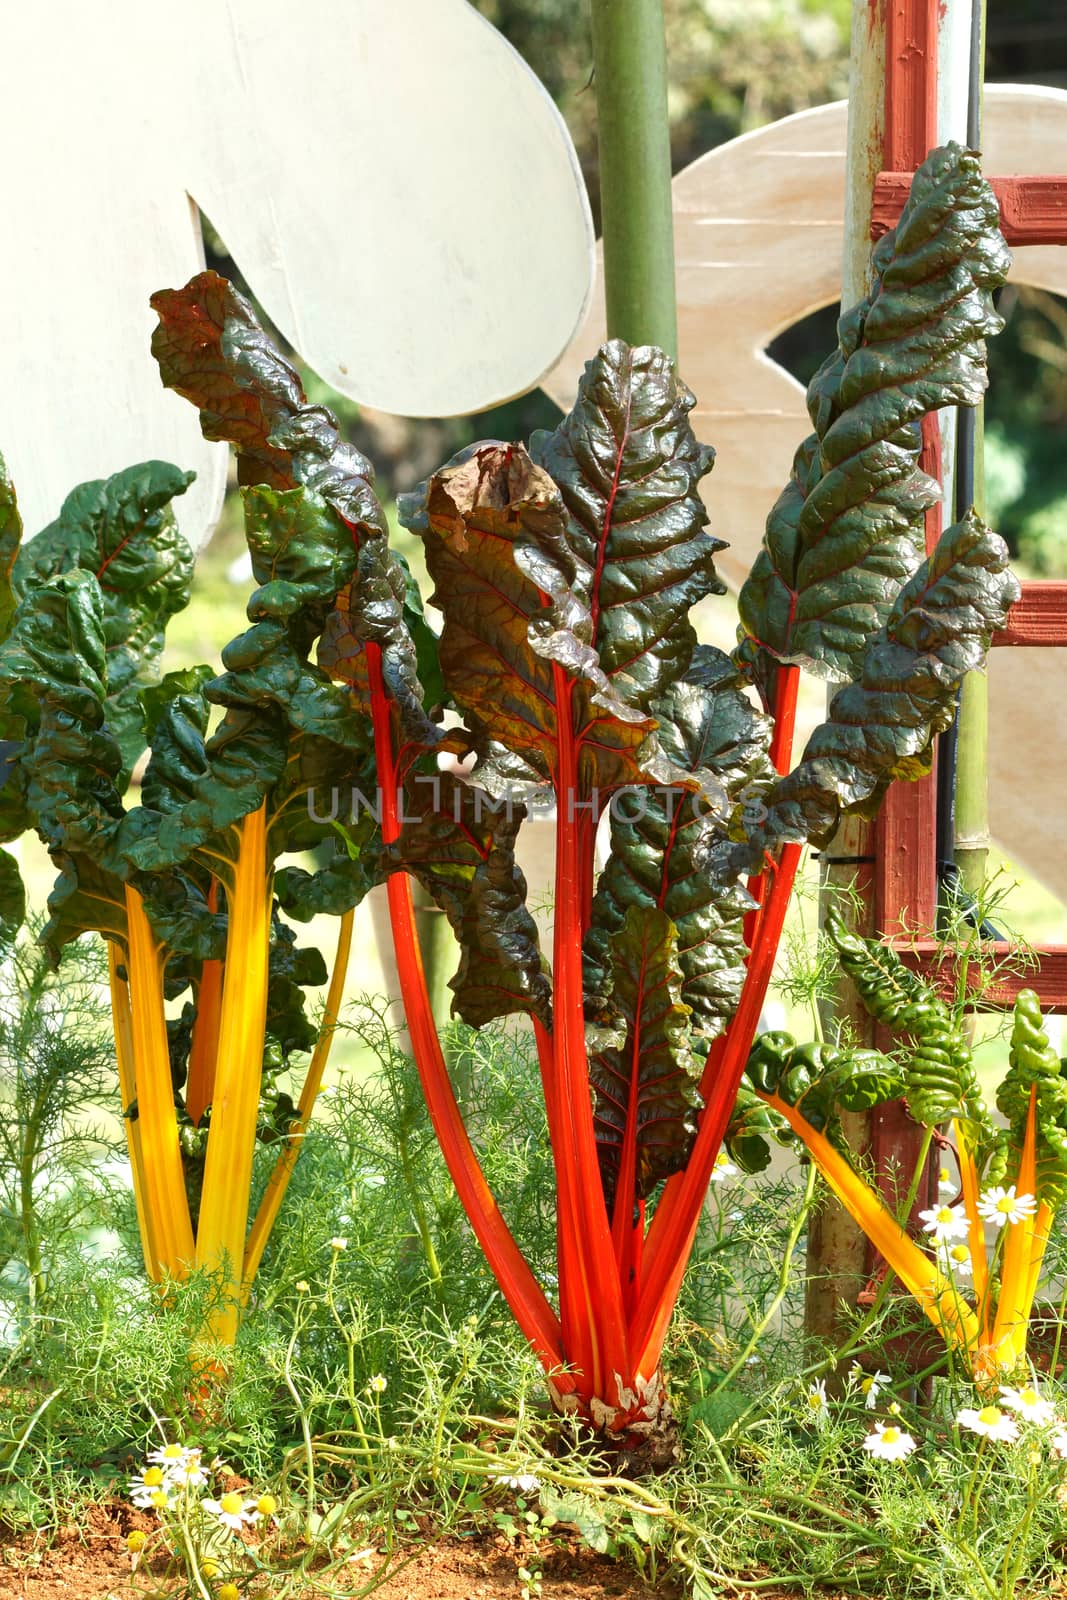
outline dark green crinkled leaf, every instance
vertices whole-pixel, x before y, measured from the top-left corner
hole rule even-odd
[[[682,1000],[692,1009],[691,1028],[710,1039],[719,1033],[737,1008],[747,956],[741,925],[752,902],[741,883],[726,881],[706,869],[707,857],[720,849],[721,830],[729,827],[739,803],[756,800],[772,778],[767,754],[770,726],[741,689],[736,670],[723,652],[698,646],[686,677],[670,688],[656,706],[659,741],[672,764],[701,778],[698,792],[663,786],[644,786],[618,795],[611,806],[611,852],[599,881],[584,947],[587,1020],[601,1026],[611,1026],[610,972],[612,943],[630,906],[658,906],[676,924]]]
[[[620,1181],[629,1186],[629,1176],[621,1170],[630,1123],[633,1148],[633,1190],[635,1201],[646,1198],[658,1182],[683,1168],[695,1135],[700,1065],[689,1047],[689,1008],[681,999],[681,971],[678,964],[676,931],[669,917],[655,906],[630,905],[611,945],[611,983],[615,1012],[624,1030],[622,1042],[590,1054],[590,1077],[594,1091],[594,1116],[602,1182],[610,1210]]]
[[[686,672],[696,639],[687,613],[702,597],[725,590],[715,573],[713,556],[725,543],[706,533],[707,514],[697,486],[711,467],[715,452],[695,440],[688,417],[696,401],[661,350],[612,340],[586,366],[572,410],[553,432],[533,435],[530,456],[556,482],[567,519],[555,565],[566,590],[592,622],[590,637],[577,633],[579,644],[594,646],[603,672],[623,702],[646,712],[669,685]],[[568,636],[573,630],[565,608],[556,607],[539,622],[537,648],[568,666]]]
[[[386,853],[385,870],[400,867],[412,873],[446,914],[461,946],[460,965],[451,985],[454,993],[453,1010],[465,1021],[475,1026],[517,1012],[529,1012],[550,1023],[550,983],[540,958],[536,926],[525,904],[526,882],[514,859],[515,838],[525,814],[523,807],[509,800],[494,803],[485,792],[444,772],[413,774],[404,786],[401,837]]]
[[[1007,1144],[1014,1153],[1021,1151],[1032,1092],[1036,1091],[1037,1189],[1039,1198],[1057,1208],[1067,1197],[1067,1083],[1062,1062],[1051,1045],[1043,1023],[1040,999],[1033,990],[1021,989],[1015,1001],[1008,1070],[996,1093],[997,1107],[1009,1123]]]
[[[12,622],[17,602],[12,580],[12,576],[22,537],[22,527],[15,490],[8,477],[3,457],[0,455],[0,641],[7,637]]]
[[[696,442],[687,419],[694,400],[662,353],[612,341],[587,366],[574,408],[554,433],[535,435],[529,456],[521,447],[482,443],[460,454],[415,495],[401,498],[400,519],[423,537],[437,604],[446,618],[439,653],[445,682],[474,732],[482,759],[479,775],[489,785],[517,776],[513,765],[502,771],[488,753],[499,745],[523,760],[540,780],[557,779],[557,690],[553,663],[565,672],[567,732],[574,745],[578,790],[585,796],[668,774],[653,734],[652,702],[687,668],[695,641],[687,612],[702,596],[721,591],[712,560],[721,543],[703,531],[707,518],[696,486],[710,464],[711,452]]]
[[[992,305],[991,292],[1004,282],[1011,259],[999,230],[998,202],[981,175],[979,156],[952,143],[931,153],[916,174],[900,223],[874,250],[875,285],[870,296],[841,318],[838,348],[808,386],[808,406],[815,432],[798,448],[789,482],[769,516],[763,548],[738,599],[742,629],[775,658],[804,664],[835,680],[857,677],[867,638],[882,625],[901,586],[914,573],[924,554],[924,511],[939,498],[939,485],[917,468],[921,439],[915,425],[924,413],[950,404],[976,405],[986,386],[984,338],[1004,325]]]
[[[25,919],[26,906],[25,893],[17,861],[8,851],[0,850],[0,948],[10,945],[14,940]]]
[[[82,569],[96,576],[103,602],[103,626],[107,652],[107,724],[123,752],[123,787],[146,742],[140,692],[158,678],[166,624],[188,604],[193,570],[193,555],[175,520],[171,501],[185,492],[195,475],[161,461],[148,461],[104,479],[84,483],[67,495],[57,519],[22,548],[14,569],[15,589],[22,598],[56,575]]]
[[[735,853],[738,863],[759,867],[766,852],[787,839],[826,845],[846,810],[873,816],[891,780],[919,777],[929,770],[934,736],[950,725],[960,684],[966,673],[982,666],[992,633],[1003,626],[1020,589],[1009,568],[1007,546],[972,513],[944,533],[936,549],[899,593],[883,628],[868,641],[857,681],[840,688],[831,701],[827,720],[812,734],[798,766],[767,793],[764,821],[750,831],[749,845]]]

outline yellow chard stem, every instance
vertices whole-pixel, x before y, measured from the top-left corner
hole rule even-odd
[[[220,960],[207,959],[202,962],[196,998],[196,1012],[192,1033],[186,1089],[186,1111],[194,1126],[198,1126],[205,1111],[213,1099],[220,1021],[224,963]],[[212,880],[208,900],[210,911],[217,910],[218,880]]]
[[[321,1085],[340,1011],[349,961],[355,913],[351,909],[342,916],[322,1024],[304,1083],[295,1119],[290,1125],[285,1144],[272,1172],[250,1231],[244,1262],[244,1281],[246,1293],[257,1271],[265,1246],[277,1217]]]
[[[1009,1372],[1017,1366],[1025,1352],[1030,1310],[1028,1296],[1032,1274],[1036,1217],[1030,1216],[1014,1224],[1006,1222],[1007,1234],[1003,1256],[1000,1293],[991,1342],[996,1363],[1001,1371]],[[1015,1187],[1016,1196],[1036,1193],[1036,1084],[1031,1090],[1019,1167]]]
[[[219,1344],[234,1345],[240,1316],[241,1278],[260,1097],[266,1019],[272,878],[267,866],[265,807],[261,806],[238,824],[239,848],[228,904],[227,948],[220,1017],[216,1072],[196,1246],[196,1264],[217,1277],[220,1299],[209,1320],[209,1333]]]
[[[181,1158],[164,1005],[164,952],[148,921],[139,893],[127,884],[126,897],[131,1042],[145,1216],[156,1268],[149,1267],[150,1276],[184,1277],[195,1257],[193,1236]]]
[[[974,1155],[967,1142],[962,1125],[957,1120],[953,1125],[956,1140],[963,1198],[968,1224],[968,1242],[970,1250],[976,1301],[981,1322],[983,1343],[988,1343],[992,1312],[989,1297],[989,1279],[984,1224],[977,1208],[980,1190],[980,1182]]]
[[[114,941],[108,940],[108,951],[112,1020],[124,1126],[131,1165],[133,1188],[138,1224],[146,1270],[154,1282],[159,1280],[156,1247],[152,1239],[149,1216],[145,1203],[145,1185],[140,1120],[124,1115],[136,1099],[135,1062],[129,989],[126,980],[120,973],[120,950]]]
[[[979,1327],[975,1315],[959,1295],[955,1285],[917,1245],[901,1227],[879,1196],[863,1181],[824,1135],[815,1130],[793,1107],[772,1094],[761,1097],[785,1119],[802,1140],[835,1195],[916,1300],[926,1316],[950,1342],[964,1348],[972,1357],[979,1347]]]

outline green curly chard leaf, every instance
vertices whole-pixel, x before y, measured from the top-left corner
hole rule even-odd
[[[778,661],[801,663],[834,680],[858,677],[867,638],[885,623],[891,605],[924,556],[924,512],[939,498],[939,485],[917,468],[921,441],[916,424],[925,413],[950,404],[976,406],[987,384],[984,339],[1003,326],[990,294],[1004,282],[1011,259],[999,230],[998,202],[981,175],[979,155],[951,143],[931,153],[917,172],[899,225],[879,242],[874,254],[875,284],[871,294],[839,320],[839,348],[811,380],[807,404],[815,432],[798,448],[789,482],[768,518],[764,545],[738,598],[743,638]]]
[[[780,1114],[770,1108],[756,1093],[746,1081],[742,1079],[724,1138],[725,1147],[730,1158],[746,1173],[755,1174],[765,1170],[770,1164],[772,1157],[770,1141],[783,1145],[795,1143],[795,1136]]]
[[[814,1129],[841,1145],[843,1141],[838,1115],[841,1110],[862,1111],[899,1097],[902,1087],[902,1071],[897,1063],[880,1052],[866,1049],[838,1049],[819,1043],[798,1044],[791,1035],[780,1031],[770,1031],[757,1036],[745,1068],[750,1087],[757,1095],[774,1097],[795,1108]]]
[[[1006,1144],[1015,1151],[1021,1150],[1032,1092],[1036,1092],[1037,1181],[1038,1197],[1057,1209],[1067,1198],[1067,1082],[1060,1059],[1052,1048],[1044,1027],[1039,997],[1033,990],[1021,989],[1015,1001],[1008,1070],[996,1093],[997,1107],[1010,1124]]]
[[[897,952],[876,939],[862,937],[850,931],[837,911],[831,908],[824,927],[834,945],[841,968],[854,985],[868,1013],[887,1028],[907,1036],[913,1043],[904,1063],[903,1090],[913,1117],[927,1126],[936,1126],[951,1119],[962,1119],[985,1138],[992,1130],[976,1077],[970,1044],[946,1005],[923,979],[906,967]]]
[[[83,483],[66,497],[57,519],[21,549],[12,575],[18,596],[27,596],[58,574],[84,569],[97,577],[103,602],[103,622],[108,658],[107,685],[107,724],[123,753],[122,787],[147,742],[140,694],[158,679],[165,629],[170,619],[188,604],[193,571],[193,553],[176,523],[171,501],[185,492],[195,475],[161,461],[148,461],[104,479]]]
[[[740,804],[756,799],[770,780],[768,720],[753,708],[727,655],[708,647],[696,647],[688,673],[657,702],[658,739],[672,765],[699,778],[701,788],[695,793],[676,787],[642,787],[618,796],[611,809],[611,852],[600,878],[583,950],[588,1021],[601,1026],[611,1026],[610,974],[612,945],[630,906],[659,907],[676,926],[683,1001],[690,1007],[692,1032],[714,1039],[737,1008],[747,955],[743,937],[743,918],[752,903],[744,887],[705,869],[708,856],[722,849],[720,831]]]
[[[883,627],[868,641],[857,681],[839,688],[831,701],[827,721],[815,730],[797,767],[768,791],[764,820],[751,830],[748,847],[737,852],[737,859],[755,868],[783,840],[810,841],[822,846],[832,838],[845,811],[873,817],[889,784],[898,778],[915,779],[929,771],[934,737],[952,722],[958,688],[965,674],[982,666],[992,633],[1005,626],[1008,610],[1021,591],[1008,566],[1008,548],[972,513],[945,531],[935,550],[898,594]]]
[[[636,1200],[645,1199],[660,1181],[683,1168],[695,1137],[700,1065],[688,1046],[689,1008],[682,1000],[676,931],[668,915],[653,905],[630,905],[611,946],[611,985],[616,1014],[621,1024],[622,1042],[590,1054],[590,1077],[594,1091],[594,1116],[602,1181],[609,1209],[620,1186]]]

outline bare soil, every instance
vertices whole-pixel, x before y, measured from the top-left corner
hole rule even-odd
[[[372,1593],[381,1600],[517,1600],[520,1592],[519,1567],[537,1567],[542,1574],[542,1600],[681,1600],[682,1588],[664,1578],[653,1588],[628,1568],[589,1550],[576,1539],[541,1545],[535,1556],[498,1533],[463,1539],[448,1539],[420,1546]],[[83,1524],[64,1529],[50,1542],[0,1535],[0,1600],[129,1600],[151,1588],[151,1581],[132,1582],[126,1535],[135,1528],[151,1531],[151,1519],[126,1505],[117,1503],[89,1508]],[[353,1564],[352,1591],[358,1593],[382,1562],[374,1552]],[[763,1600],[797,1600],[793,1591],[762,1591]],[[844,1597],[826,1594],[822,1600],[840,1600]]]

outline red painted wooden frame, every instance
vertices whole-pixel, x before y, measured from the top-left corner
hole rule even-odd
[[[1010,245],[1063,244],[1067,235],[1067,176],[1051,175],[1026,176],[988,179],[1001,206],[1001,229]],[[906,200],[912,177],[911,171],[882,171],[875,180],[871,230],[871,237],[877,239],[895,225]]]

